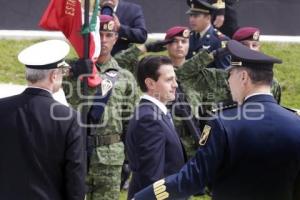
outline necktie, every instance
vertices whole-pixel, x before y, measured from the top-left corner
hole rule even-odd
[[[196,33],[196,39],[200,40],[201,38],[201,34],[200,33]]]
[[[173,126],[174,126],[174,122],[173,122],[171,113],[169,112],[167,112],[166,116],[168,120],[169,120],[172,125]]]

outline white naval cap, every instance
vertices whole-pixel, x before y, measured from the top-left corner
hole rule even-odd
[[[70,48],[67,42],[66,42],[62,40],[48,40],[46,41],[40,42],[32,45],[26,48],[20,52],[18,56],[18,60],[28,68],[37,69],[53,69],[63,67],[70,67],[64,60],[64,59],[69,52]]]

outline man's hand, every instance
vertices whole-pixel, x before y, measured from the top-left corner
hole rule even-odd
[[[92,68],[93,62],[89,59],[79,59],[75,61],[70,63],[71,67],[71,71],[69,71],[73,74],[71,75],[76,78],[83,74],[90,74],[92,72]]]
[[[148,52],[158,52],[166,50],[165,45],[166,45],[173,42],[174,40],[172,39],[170,40],[162,40],[161,42],[161,40],[153,42],[146,43],[145,46]]]
[[[119,31],[121,25],[119,20],[116,14],[114,13],[113,15],[113,19],[115,23],[117,30]]]
[[[217,15],[214,21],[214,23],[213,23],[216,28],[220,28],[223,24],[225,19],[224,16],[225,15]]]
[[[212,51],[211,54],[213,55],[214,59],[223,58],[224,56],[229,54],[228,49],[226,48],[219,48],[217,49]]]

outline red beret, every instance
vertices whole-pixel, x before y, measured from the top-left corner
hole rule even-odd
[[[100,15],[100,31],[116,32],[117,30],[116,31],[116,26],[112,16],[106,15]]]
[[[258,28],[252,27],[241,27],[243,28],[239,28],[234,34],[232,38],[233,39],[239,41],[247,40],[251,40],[258,41],[259,39],[260,34],[260,30]]]
[[[185,38],[189,38],[190,34],[190,30],[186,27],[176,26],[174,27],[173,27],[167,30],[165,38],[165,40],[172,39],[177,36],[183,37]]]

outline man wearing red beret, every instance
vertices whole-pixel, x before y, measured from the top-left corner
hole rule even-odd
[[[260,31],[258,28],[252,27],[241,27],[243,28],[239,28],[234,34],[232,38],[232,39],[236,40],[240,42],[246,46],[253,50],[260,51],[260,44],[259,40],[260,36]]]
[[[87,181],[88,189],[87,200],[118,200],[120,191],[121,170],[124,159],[124,146],[121,140],[125,125],[128,121],[122,119],[128,119],[134,106],[137,101],[137,88],[135,78],[128,70],[121,68],[115,59],[111,55],[112,49],[117,40],[118,36],[116,25],[112,17],[107,15],[100,15],[100,21],[101,51],[96,63],[98,73],[102,80],[101,84],[93,88],[88,87],[88,94],[89,104],[88,121],[90,126],[88,138],[89,144],[90,163]],[[84,98],[78,90],[80,82],[77,79],[72,82],[73,91],[68,100],[71,105],[79,109],[82,105],[81,99]]]

